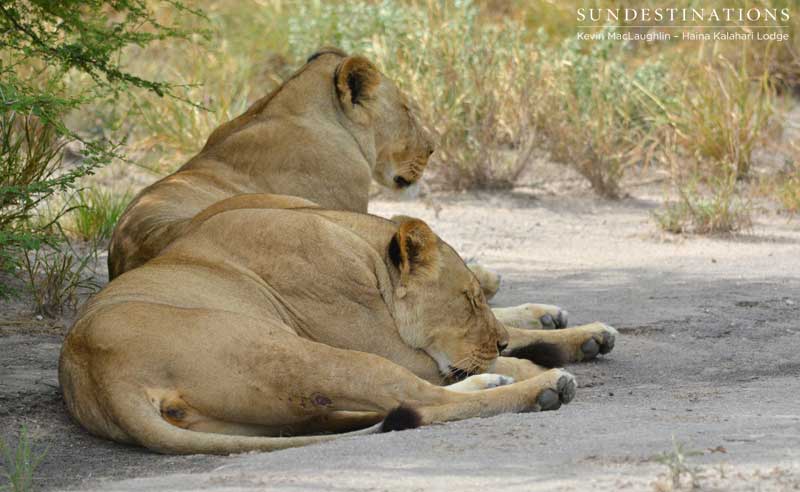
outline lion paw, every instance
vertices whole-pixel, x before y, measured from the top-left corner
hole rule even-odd
[[[567,327],[568,315],[567,311],[553,305],[527,303],[522,305],[506,308],[494,308],[493,311],[497,319],[504,325],[522,329],[559,329]]]
[[[579,351],[578,360],[585,361],[593,359],[599,354],[607,354],[614,348],[616,336],[618,335],[618,331],[614,328],[608,325],[602,323],[598,323],[598,328],[592,336],[582,344]]]
[[[550,306],[555,313],[546,312],[540,317],[538,319],[543,329],[561,329],[567,327],[568,314],[566,310],[563,310],[555,306]]]
[[[543,411],[556,410],[560,408],[562,404],[566,404],[573,400],[576,393],[577,384],[574,376],[566,371],[559,369],[557,375],[553,378],[555,382],[552,386],[541,391],[537,398],[533,411]]]
[[[504,375],[487,373],[485,374],[480,374],[469,377],[457,383],[446,386],[447,389],[460,392],[471,392],[503,386],[514,383],[514,378]]]

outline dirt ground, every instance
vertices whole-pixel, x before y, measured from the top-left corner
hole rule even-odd
[[[649,215],[658,204],[658,193],[632,190],[633,197],[614,203],[599,200],[579,190],[567,196],[540,190],[516,192],[435,196],[435,208],[420,201],[376,200],[370,212],[388,216],[401,213],[421,217],[467,258],[479,261],[503,274],[503,284],[494,304],[500,307],[539,300],[569,309],[571,325],[598,320],[614,325],[621,333],[613,352],[593,362],[569,366],[581,385],[574,401],[558,411],[471,420],[397,433],[344,439],[321,445],[270,453],[222,457],[165,457],[91,437],[69,420],[58,391],[56,373],[59,346],[69,320],[36,320],[19,303],[0,305],[0,437],[10,443],[23,423],[46,456],[35,478],[40,490],[497,490],[669,490],[668,468],[656,456],[673,449],[673,440],[702,454],[686,458],[701,490],[800,490],[800,247],[800,220],[762,213],[748,233],[725,237],[678,237],[659,233]]]

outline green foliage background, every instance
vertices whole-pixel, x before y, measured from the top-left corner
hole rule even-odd
[[[67,115],[89,104],[128,96],[134,90],[148,91],[160,97],[177,97],[174,86],[167,82],[140,77],[124,69],[120,62],[120,51],[129,46],[145,47],[156,41],[187,37],[192,31],[159,22],[153,14],[152,4],[141,0],[116,0],[60,1],[33,0],[0,3],[0,269],[9,272],[19,267],[19,257],[46,244],[56,248],[63,238],[53,226],[57,218],[46,224],[36,224],[30,221],[31,213],[43,202],[75,190],[79,179],[90,174],[119,155],[120,142],[103,137],[90,138],[70,129],[63,122]],[[69,141],[82,142],[82,158],[76,166],[62,167],[62,148]],[[190,9],[180,2],[167,0],[163,4],[185,16],[202,17],[202,13]],[[0,297],[10,293],[4,282],[0,287]],[[78,79],[79,83],[66,84],[67,79]]]

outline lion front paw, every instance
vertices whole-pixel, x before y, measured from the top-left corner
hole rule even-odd
[[[504,325],[522,329],[559,329],[567,327],[568,315],[567,311],[553,305],[528,303],[519,306],[504,308],[494,308],[493,311],[497,319]]]
[[[469,377],[457,383],[446,386],[447,389],[460,392],[470,392],[483,390],[511,384],[515,381],[512,377],[503,375],[486,373],[487,374],[480,374]]]
[[[614,327],[601,323],[596,323],[597,327],[591,334],[591,338],[582,343],[579,350],[578,361],[585,361],[593,359],[599,354],[607,354],[614,348],[615,342],[618,332]]]
[[[542,390],[538,395],[532,411],[543,411],[556,410],[560,408],[562,404],[566,404],[573,400],[576,393],[577,383],[573,375],[561,369],[555,369],[550,371],[545,375],[550,381],[549,387]]]

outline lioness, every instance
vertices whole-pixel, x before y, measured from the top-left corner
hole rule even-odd
[[[128,206],[116,226],[109,247],[109,275],[111,279],[148,261],[184,232],[191,218],[213,203],[232,196],[248,193],[272,193],[302,197],[328,209],[366,212],[371,178],[389,188],[404,188],[416,182],[421,176],[434,149],[433,137],[418,118],[416,104],[410,100],[368,60],[359,56],[351,56],[332,48],[311,55],[308,62],[272,93],[256,102],[242,115],[222,125],[211,134],[202,150],[174,173],[143,189]]]
[[[506,329],[493,315],[474,276],[457,254],[418,219],[404,218],[397,223],[374,216],[315,208],[302,198],[261,196],[235,196],[197,215],[184,234],[155,259],[118,277],[87,303],[67,337],[60,355],[59,378],[67,406],[77,421],[94,434],[122,442],[135,443],[162,453],[229,453],[286,448],[332,439],[333,435],[306,435],[323,432],[396,430],[431,423],[511,412],[555,409],[574,398],[575,379],[562,369],[547,369],[524,359],[498,356],[504,351],[551,366],[579,358],[588,341],[610,351],[615,331],[601,324],[555,331]]]

